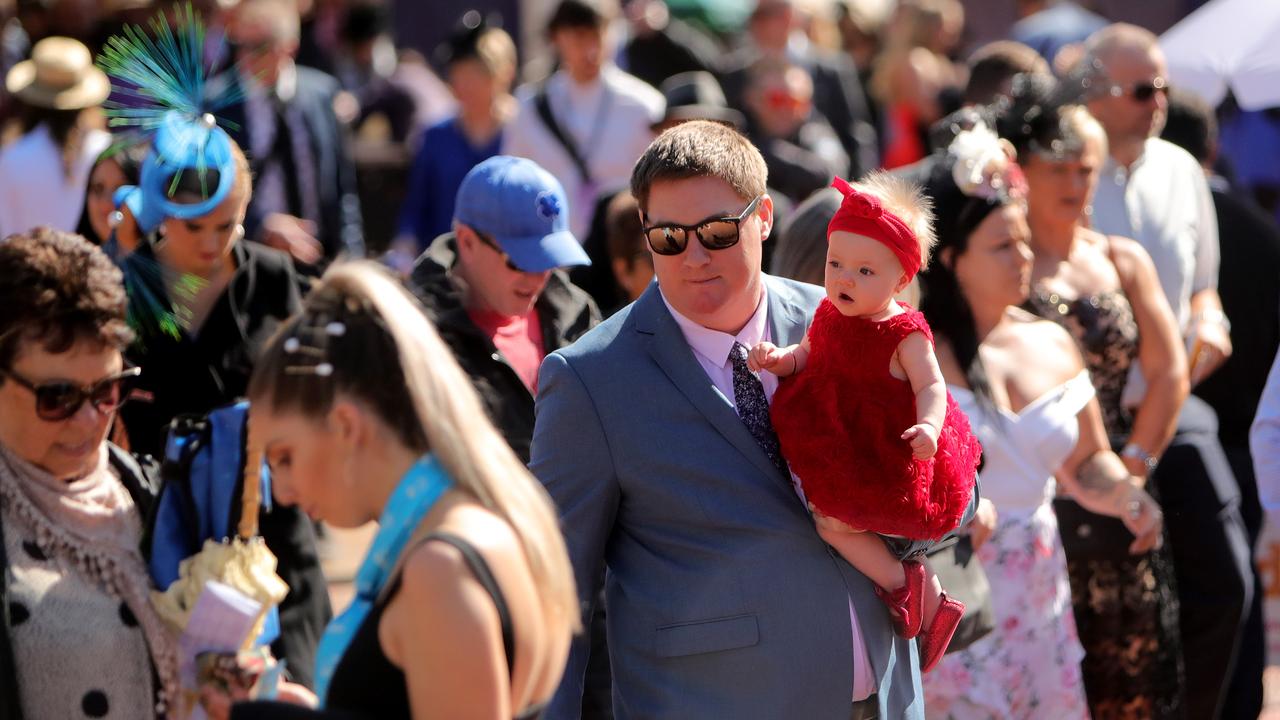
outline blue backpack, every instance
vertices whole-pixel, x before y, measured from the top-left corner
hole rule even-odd
[[[156,587],[163,590],[179,577],[179,564],[198,552],[207,539],[226,540],[234,534],[241,510],[240,499],[244,474],[247,401],[210,411],[207,416],[180,416],[171,424],[161,467],[162,488],[152,516],[149,569]],[[280,633],[278,610],[273,608],[257,641],[261,646],[273,642]],[[270,511],[271,495],[270,479],[264,463],[262,471],[262,506]]]

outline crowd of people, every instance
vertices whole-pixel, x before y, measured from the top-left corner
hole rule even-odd
[[[222,2],[24,0],[0,9],[0,308],[0,718],[140,717],[613,718],[1258,718],[1267,658],[1256,550],[1267,512],[1280,508],[1280,198],[1261,171],[1280,123],[1227,101],[1215,108],[1173,82],[1157,35],[1065,0],[1013,3],[1020,18],[1003,40],[968,48],[961,0],[756,0],[729,26],[708,6],[652,0],[557,0],[546,5],[543,54],[497,15],[472,9],[431,18],[449,34],[429,58],[392,41],[396,5],[386,0],[237,0]],[[200,656],[152,598],[178,574],[176,559],[229,535],[247,511],[290,592],[246,640],[262,654],[222,650]],[[321,564],[326,528],[378,524],[347,608],[332,608]]]

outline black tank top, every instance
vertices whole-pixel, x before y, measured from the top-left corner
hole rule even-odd
[[[378,637],[378,627],[386,606],[399,590],[401,577],[398,573],[384,597],[373,609],[357,631],[335,670],[330,684],[326,708],[338,711],[346,711],[380,719],[411,718],[406,681],[403,672],[389,661],[382,650]],[[453,534],[436,532],[423,537],[418,545],[432,541],[446,542],[460,552],[477,580],[491,597],[499,616],[509,677],[514,669],[515,638],[510,612],[504,597],[488,565],[478,551],[467,541]],[[515,720],[535,720],[541,716],[545,704],[538,704],[516,716]],[[405,552],[412,552],[416,545]]]

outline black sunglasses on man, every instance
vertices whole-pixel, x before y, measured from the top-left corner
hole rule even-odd
[[[1109,90],[1111,96],[1118,97],[1129,95],[1135,102],[1144,103],[1152,99],[1156,93],[1167,94],[1168,86],[1165,78],[1157,77],[1149,81],[1136,83],[1127,88],[1122,85],[1112,85]]]
[[[647,216],[642,211],[641,218],[644,235],[650,247],[655,254],[666,256],[680,255],[687,248],[690,233],[695,235],[702,246],[709,251],[722,250],[736,245],[740,239],[740,224],[755,212],[764,196],[760,195],[753,199],[739,215],[705,220],[695,225],[666,224],[658,225],[649,225]]]

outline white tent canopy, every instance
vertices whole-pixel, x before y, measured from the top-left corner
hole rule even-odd
[[[1230,90],[1243,110],[1255,110],[1280,106],[1280,0],[1211,0],[1170,29],[1161,37],[1160,43],[1169,64],[1169,82],[1196,92],[1212,105],[1220,104]]]

